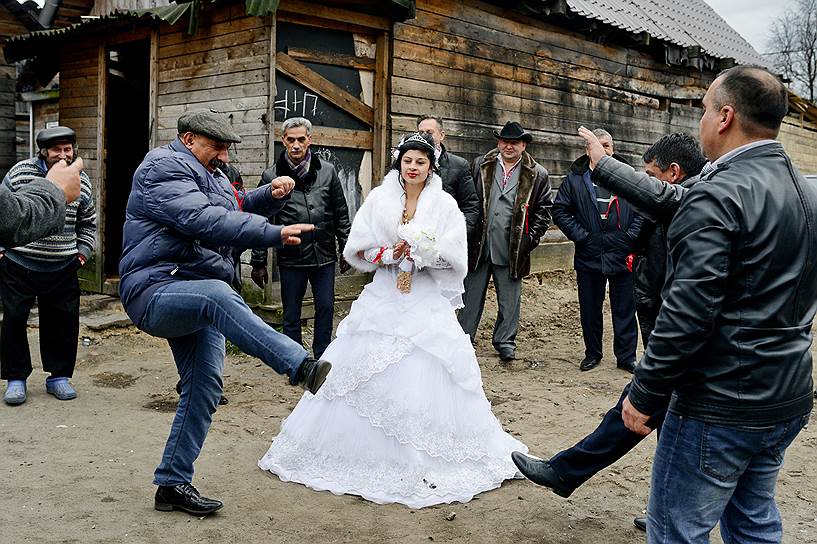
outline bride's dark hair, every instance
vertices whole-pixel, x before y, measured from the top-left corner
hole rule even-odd
[[[395,160],[392,164],[391,168],[399,172],[401,161],[405,153],[410,150],[417,150],[425,153],[429,159],[431,172],[436,172],[437,168],[434,142],[430,135],[422,133],[414,133],[403,137],[397,147],[398,154]]]

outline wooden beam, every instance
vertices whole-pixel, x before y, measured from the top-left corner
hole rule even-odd
[[[372,150],[374,136],[372,132],[368,131],[336,128],[313,125],[311,134],[312,144],[317,146],[338,147],[368,150]],[[281,135],[280,127],[276,126],[274,131],[275,139],[280,139]]]
[[[300,0],[288,0],[281,3],[280,10],[287,12],[314,17],[371,28],[379,30],[390,30],[392,22],[386,18],[343,9],[335,8],[311,2],[307,2]]]
[[[329,52],[314,51],[301,48],[289,47],[287,50],[287,54],[294,59],[301,61],[329,65],[347,67],[360,70],[375,71],[375,59]]]
[[[292,78],[297,82],[303,85],[370,126],[374,126],[374,110],[363,102],[335,84],[286,54],[279,52],[276,56],[276,70]]]
[[[149,137],[148,146],[151,150],[158,145],[158,108],[159,66],[158,61],[159,39],[159,30],[153,30],[150,37],[149,84],[149,104],[148,108],[149,112]]]
[[[389,47],[390,42],[388,33],[383,32],[376,40],[376,67],[374,83],[374,105],[375,109],[374,126],[374,135],[372,159],[372,168],[373,186],[383,178],[386,168],[385,162],[388,155],[388,129],[389,97],[388,91],[390,74],[389,67],[390,54]]]

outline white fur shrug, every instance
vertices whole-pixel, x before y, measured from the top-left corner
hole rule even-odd
[[[441,178],[434,173],[431,180],[421,192],[414,217],[410,223],[413,228],[432,235],[440,258],[450,264],[451,268],[441,269],[425,268],[438,284],[444,296],[456,304],[463,290],[463,280],[467,272],[467,247],[465,219],[454,198],[443,190]],[[372,189],[355,216],[344,251],[344,258],[351,265],[360,271],[373,271],[379,266],[359,257],[357,252],[385,246],[391,247],[400,240],[397,229],[401,224],[404,205],[403,189],[400,185],[398,171],[392,170],[386,176],[380,186]]]

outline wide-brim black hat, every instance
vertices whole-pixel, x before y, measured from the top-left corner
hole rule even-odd
[[[504,126],[500,132],[493,131],[494,136],[498,139],[513,140],[520,140],[530,144],[533,138],[531,134],[525,131],[519,123],[514,121],[508,121]]]

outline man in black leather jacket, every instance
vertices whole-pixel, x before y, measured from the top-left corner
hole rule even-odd
[[[334,166],[310,151],[312,126],[309,120],[297,117],[284,120],[282,127],[282,142],[285,148],[274,165],[264,172],[259,186],[269,183],[275,176],[289,176],[295,180],[295,187],[287,204],[270,220],[277,224],[294,224],[296,217],[315,225],[315,231],[303,235],[300,246],[287,246],[276,250],[279,271],[283,314],[283,333],[302,344],[301,312],[307,284],[311,284],[314,304],[314,323],[313,352],[318,359],[331,341],[333,327],[335,264],[342,253],[351,228],[347,205],[341,184]],[[251,259],[253,281],[263,288],[267,280],[267,250],[255,250]],[[339,264],[340,271],[345,272],[350,267],[341,257]]]
[[[644,220],[636,245],[640,252],[635,271],[636,301],[645,346],[654,326],[654,318],[661,306],[661,290],[666,272],[667,241],[666,236],[670,222],[681,201],[680,196],[698,180],[697,176],[705,162],[698,143],[689,134],[677,133],[662,137],[644,153],[645,173],[637,172],[625,164],[617,161],[609,161],[610,169],[596,168],[593,177],[595,182],[630,202]],[[596,429],[573,446],[556,454],[547,461],[541,460],[516,452],[512,456],[523,474],[536,483],[550,488],[560,496],[567,497],[597,473],[620,459],[642,441],[645,436],[627,429],[622,419],[622,404],[630,389],[629,383],[624,389],[616,405],[608,411]],[[666,413],[667,405],[653,414],[649,424],[650,428],[660,428]],[[639,529],[646,530],[646,517],[636,517],[633,524]],[[670,193],[664,189],[667,184],[677,184],[678,192]]]
[[[438,173],[442,180],[444,190],[454,197],[466,220],[467,238],[470,256],[475,252],[474,246],[480,241],[474,239],[480,234],[476,232],[480,211],[480,203],[475,184],[468,161],[448,151],[443,143],[445,136],[442,118],[437,116],[423,115],[417,119],[417,131],[431,136],[435,144],[438,164]]]

